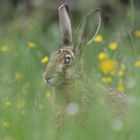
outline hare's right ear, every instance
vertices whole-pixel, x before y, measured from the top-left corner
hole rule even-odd
[[[82,54],[84,49],[84,45],[85,46],[89,44],[94,40],[94,38],[97,34],[100,28],[101,23],[101,19],[100,10],[99,8],[95,9],[94,9],[83,18],[77,28],[75,34],[77,37],[78,44],[77,42],[76,47],[75,49],[78,50],[76,49],[80,50],[81,56]],[[99,13],[98,14],[98,20],[95,20],[95,12]]]
[[[60,30],[61,34],[62,42],[63,47],[72,45],[72,37],[71,24],[68,13],[68,6],[66,4],[62,4],[58,9],[59,17],[60,26]]]

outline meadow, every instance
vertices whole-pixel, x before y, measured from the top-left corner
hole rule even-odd
[[[59,48],[61,44],[59,34],[59,27],[58,23],[52,24],[48,31],[45,34],[42,30],[38,17],[23,19],[15,19],[7,24],[0,27],[0,140],[51,140],[49,135],[52,135],[53,131],[51,126],[53,125],[52,118],[52,107],[51,109],[52,91],[43,80],[43,73],[49,60],[49,56],[51,52]],[[91,94],[98,94],[98,89],[93,83],[101,83],[107,86],[118,89],[121,93],[125,93],[130,97],[132,105],[132,111],[124,124],[118,121],[113,119],[113,117],[102,108],[102,103],[100,106],[100,96],[91,103],[89,116],[88,117],[87,124],[88,124],[86,128],[81,128],[76,122],[74,116],[70,123],[69,127],[64,130],[61,140],[105,140],[138,140],[140,137],[139,131],[140,121],[140,96],[139,94],[140,88],[139,84],[140,82],[140,25],[130,24],[127,22],[117,26],[107,29],[102,25],[100,30],[93,41],[86,47],[83,58],[84,69],[87,76],[87,84],[89,80],[94,86],[88,89]]]

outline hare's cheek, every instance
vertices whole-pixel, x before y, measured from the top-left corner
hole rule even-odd
[[[63,64],[59,64],[58,66],[57,64],[56,70],[57,72],[62,73],[64,65],[63,67]]]
[[[63,64],[60,64],[59,66],[59,70],[60,68],[62,71],[63,67]]]

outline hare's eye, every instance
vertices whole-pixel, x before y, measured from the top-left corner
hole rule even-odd
[[[66,57],[64,61],[65,66],[66,65],[69,65],[70,63],[70,58]]]
[[[70,65],[71,61],[71,58],[69,57],[65,57],[64,60],[64,65]]]

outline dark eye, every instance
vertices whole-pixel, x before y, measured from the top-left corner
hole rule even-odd
[[[70,65],[71,63],[71,56],[70,55],[66,55],[64,59],[64,65]]]

